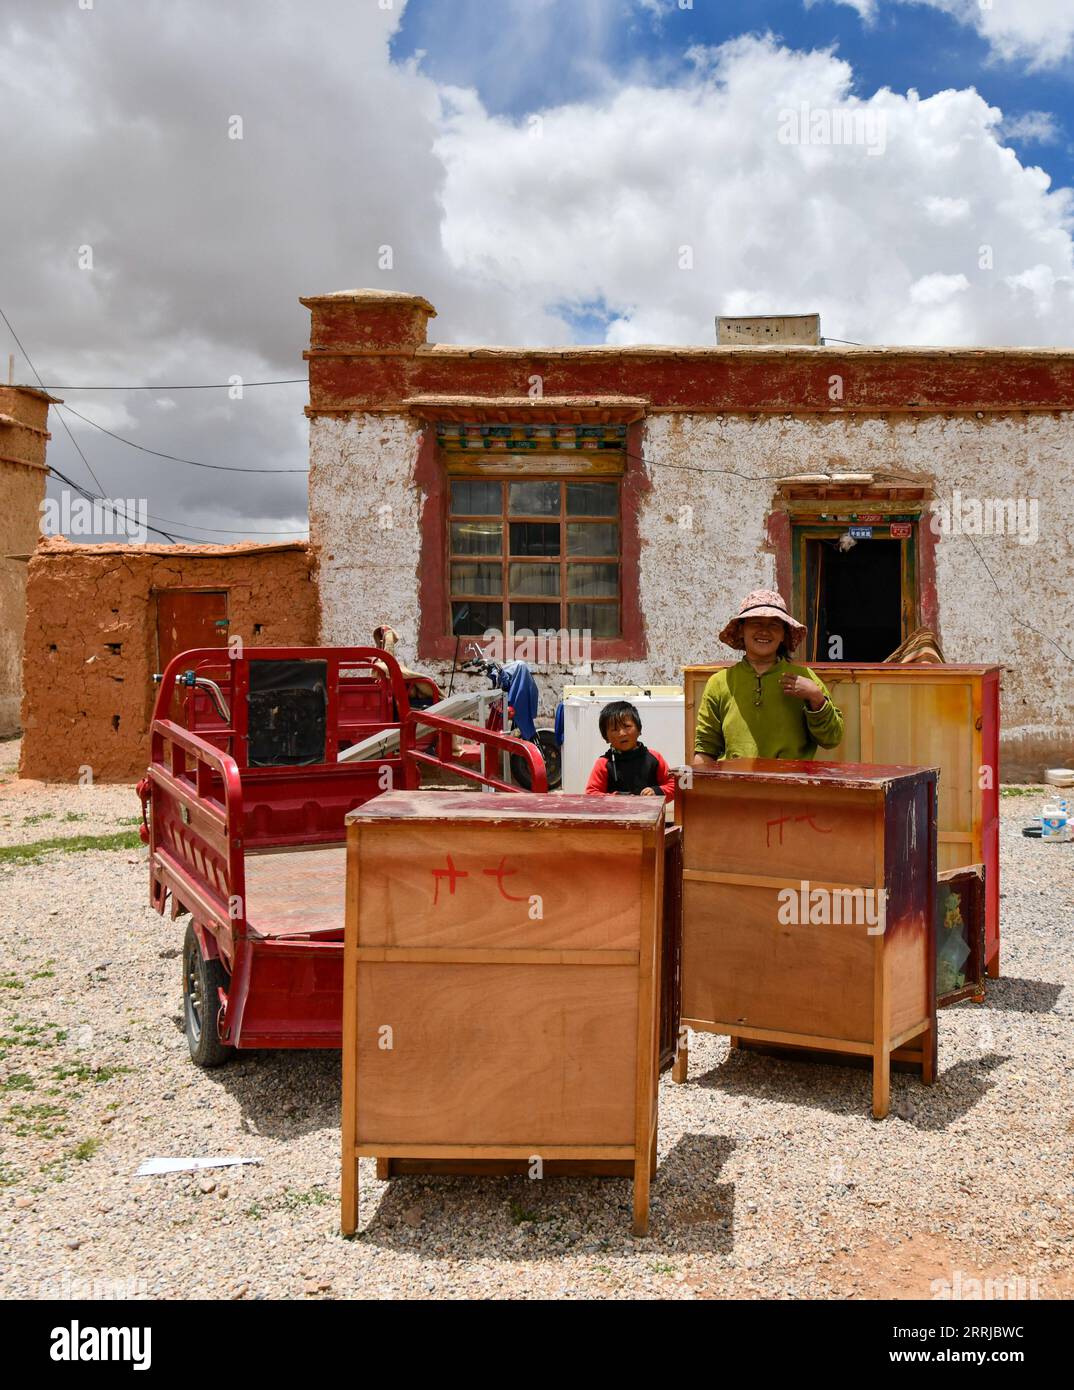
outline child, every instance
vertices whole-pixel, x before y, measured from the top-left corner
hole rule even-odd
[[[631,704],[620,700],[607,704],[602,710],[599,719],[600,734],[610,745],[609,750],[595,761],[585,789],[586,794],[636,795],[649,796],[661,794],[668,800],[674,799],[674,777],[662,755],[645,747],[639,740],[642,724],[637,709]]]

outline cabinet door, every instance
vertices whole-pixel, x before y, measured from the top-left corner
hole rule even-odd
[[[936,891],[936,963],[937,1007],[944,1007],[969,997],[982,999],[985,992],[985,865],[976,864],[937,874]]]
[[[939,768],[937,819],[938,837],[938,868],[943,871],[965,865],[973,859],[973,792],[976,772],[973,751],[974,720],[971,682],[965,680],[876,680],[870,682],[870,709],[871,748],[863,747],[864,761]]]

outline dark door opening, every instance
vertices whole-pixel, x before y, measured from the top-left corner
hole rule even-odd
[[[810,659],[818,661],[880,662],[890,655],[904,639],[902,615],[901,541],[884,539],[862,539],[846,550],[840,550],[838,537],[807,540],[807,597]]]

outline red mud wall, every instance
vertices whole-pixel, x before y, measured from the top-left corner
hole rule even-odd
[[[21,776],[46,780],[75,781],[84,767],[91,768],[94,781],[130,781],[142,776],[148,759],[148,727],[155,691],[151,677],[157,669],[157,592],[168,589],[227,590],[230,635],[250,646],[310,645],[316,641],[317,606],[307,547],[246,545],[210,547],[107,545],[78,547],[58,538],[42,542],[28,565]]]

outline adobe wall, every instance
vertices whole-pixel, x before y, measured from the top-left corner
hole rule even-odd
[[[47,472],[45,461],[48,405],[53,398],[33,388],[0,385],[0,738],[19,731],[22,696],[22,651],[26,604],[26,558],[33,550],[40,533],[40,505],[45,495]]]
[[[73,781],[88,766],[95,781],[129,781],[143,775],[148,758],[148,728],[155,691],[151,677],[157,669],[155,593],[166,588],[228,590],[230,633],[252,646],[307,645],[316,641],[316,595],[307,547],[242,545],[213,547],[106,545],[77,546],[58,538],[42,541],[28,566],[21,777]]]

